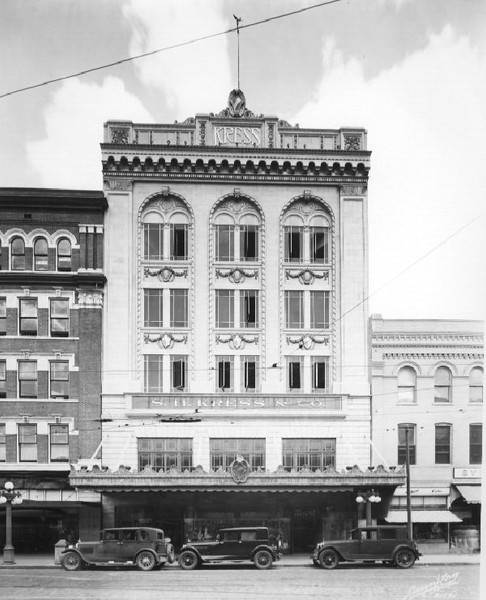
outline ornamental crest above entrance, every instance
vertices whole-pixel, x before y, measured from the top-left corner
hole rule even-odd
[[[250,467],[249,464],[243,456],[237,454],[237,458],[230,464],[229,471],[235,483],[245,483],[248,479],[250,471]]]

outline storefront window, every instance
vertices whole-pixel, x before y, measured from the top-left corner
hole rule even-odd
[[[265,439],[255,438],[214,438],[210,440],[210,452],[211,468],[214,472],[220,468],[227,470],[238,455],[242,456],[249,464],[250,470],[254,471],[260,468],[265,469]]]
[[[142,471],[147,465],[158,471],[167,471],[174,467],[179,471],[183,471],[187,469],[192,470],[192,438],[138,438],[138,457],[139,471]]]
[[[283,465],[285,469],[289,471],[293,469],[298,471],[304,469],[309,469],[313,471],[322,470],[329,466],[334,466],[336,458],[336,440],[333,438],[318,438],[304,439],[282,439],[283,455]]]

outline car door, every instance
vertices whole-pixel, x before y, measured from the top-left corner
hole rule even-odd
[[[381,543],[378,537],[378,531],[375,529],[363,529],[360,542],[360,558],[365,560],[368,559],[378,559],[382,554]]]
[[[139,545],[139,542],[136,529],[123,529],[119,531],[119,538],[117,552],[117,557],[113,560],[123,562],[132,561],[135,555]]]
[[[118,538],[119,530],[103,530],[103,540],[97,547],[94,554],[93,559],[94,562],[104,562],[115,561],[118,554],[119,540]]]
[[[240,536],[240,531],[226,531],[222,533],[222,538],[220,541],[219,547],[217,552],[221,558],[227,559],[236,558],[240,557],[242,553],[241,549]]]
[[[243,558],[249,558],[251,555],[254,548],[258,545],[257,536],[257,530],[250,530],[248,531],[241,531],[240,536],[239,551],[239,555]],[[267,543],[267,541],[265,540],[260,543]]]
[[[360,553],[361,534],[361,530],[358,529],[354,529],[348,532],[348,536],[346,541],[340,544],[338,543],[337,545],[340,551],[346,559],[350,559],[352,560],[358,558]]]

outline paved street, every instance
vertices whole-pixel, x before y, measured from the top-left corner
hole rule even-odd
[[[245,600],[259,598],[322,598],[390,600],[412,600],[424,598],[457,598],[461,600],[479,600],[479,565],[418,565],[409,570],[400,570],[376,565],[358,566],[347,565],[330,572],[311,566],[286,566],[281,563],[269,571],[258,571],[251,566],[243,565],[205,567],[192,572],[184,572],[174,566],[145,574],[135,570],[100,569],[70,573],[59,569],[5,569],[0,572],[0,596],[12,599],[83,599],[100,600],[120,598],[131,600],[172,599],[190,599],[199,600],[211,598],[219,599],[234,598]]]

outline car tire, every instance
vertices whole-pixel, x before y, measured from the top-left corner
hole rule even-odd
[[[138,569],[142,571],[150,571],[154,569],[156,565],[156,561],[155,557],[152,552],[146,551],[142,551],[137,555],[135,563]]]
[[[169,549],[168,547],[167,557],[167,561],[171,564],[174,563],[175,559],[175,551],[173,546],[171,544]]]
[[[255,553],[253,560],[255,565],[258,569],[264,570],[271,568],[273,563],[273,558],[271,553],[267,550],[260,550]]]
[[[395,554],[394,559],[394,564],[399,568],[403,569],[412,567],[414,565],[416,558],[413,552],[407,548],[403,548],[398,550]]]
[[[64,569],[68,571],[75,571],[83,569],[83,562],[81,558],[77,552],[70,551],[62,555],[61,560],[61,564]]]
[[[184,551],[180,554],[178,562],[181,568],[185,570],[193,570],[197,568],[198,564],[198,558],[196,554],[192,551]]]
[[[332,549],[324,550],[319,554],[319,563],[321,567],[328,570],[333,569],[337,567],[339,563],[339,556],[336,551]]]

